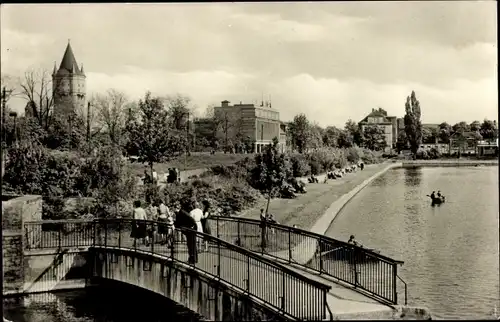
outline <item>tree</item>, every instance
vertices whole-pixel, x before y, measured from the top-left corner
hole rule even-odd
[[[410,149],[415,159],[417,151],[422,141],[422,126],[420,118],[421,118],[421,111],[419,102],[417,99],[414,91],[412,91],[411,96],[408,96],[405,106],[406,112],[404,119],[405,129],[406,135],[410,144]]]
[[[208,130],[211,134],[207,136],[207,140],[211,143],[210,144],[213,149],[217,149],[218,145],[218,141],[217,134],[219,130],[224,122],[224,120],[217,115],[215,111],[215,106],[212,104],[207,107],[207,109],[205,113],[205,119],[207,120]]]
[[[498,138],[498,127],[496,121],[493,121],[485,119],[481,125],[479,132],[485,140],[494,140]]]
[[[97,121],[108,136],[108,137],[113,146],[118,146],[122,143],[123,133],[125,129],[125,124],[127,116],[127,104],[128,100],[125,94],[114,89],[110,89],[104,94],[96,95],[93,102],[97,119]]]
[[[339,138],[341,134],[341,130],[340,130],[334,126],[329,126],[324,130],[322,141],[323,139],[323,145],[335,148],[339,146]]]
[[[251,170],[252,182],[254,183],[254,187],[264,193],[267,197],[266,214],[268,213],[269,206],[271,198],[275,197],[287,183],[288,179],[291,178],[292,174],[291,168],[288,160],[285,154],[280,153],[278,147],[279,141],[275,136],[272,145],[267,146],[264,152],[255,156],[255,167]],[[263,242],[266,241],[264,237]]]
[[[23,98],[27,101],[26,109],[30,112],[31,116],[38,121],[39,125],[46,130],[49,128],[51,120],[51,116],[54,103],[53,96],[53,86],[50,73],[44,69],[37,70],[30,70],[25,73],[24,77],[20,82],[19,88],[20,88],[19,96]]]
[[[474,132],[478,132],[479,131],[481,126],[481,122],[476,120],[477,121],[474,121],[469,125],[470,131]]]
[[[432,129],[426,128],[428,127],[423,127],[422,130],[422,142],[425,143],[434,143],[434,139],[433,134],[431,130]]]
[[[356,123],[351,119],[349,119],[346,123],[344,129],[345,131],[349,136],[352,140],[352,144],[355,145],[353,144],[360,146],[362,142],[362,134],[358,124]]]
[[[460,133],[469,132],[470,130],[470,126],[464,121],[460,121],[462,122],[456,123],[456,124],[452,126],[452,129],[453,133]]]
[[[164,159],[177,156],[183,149],[183,142],[177,137],[172,135],[169,130],[170,123],[167,112],[164,108],[160,98],[152,97],[150,92],[147,92],[143,100],[139,100],[139,117],[128,124],[129,138],[129,150],[136,151],[139,161],[148,164],[150,168],[151,178],[153,174],[153,167],[154,163],[162,162]]]
[[[365,126],[363,132],[363,145],[368,149],[376,151],[383,150],[387,145],[383,128],[376,125],[370,126]]]
[[[310,124],[309,134],[308,147],[314,149],[315,149],[319,148],[323,146],[323,138],[324,130],[317,124],[312,124],[311,126]]]
[[[444,143],[449,143],[450,138],[452,133],[452,128],[448,123],[444,122],[440,124],[438,128],[438,136],[440,141]]]
[[[180,94],[176,94],[171,96],[167,96],[164,98],[162,100],[168,112],[168,116],[171,124],[170,128],[177,130],[182,131],[186,130],[190,115],[192,116],[194,112],[194,107],[190,107],[191,101],[191,97]]]
[[[309,142],[310,138],[310,131],[309,133],[310,127],[309,122],[305,114],[300,114],[295,116],[289,127],[292,140],[292,145],[297,148],[298,152],[301,153],[305,152]]]

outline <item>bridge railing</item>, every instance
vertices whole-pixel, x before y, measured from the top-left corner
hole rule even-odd
[[[398,261],[382,255],[373,250],[355,246],[348,243],[297,228],[271,223],[262,224],[260,220],[214,216],[209,219],[212,233],[222,240],[235,243],[247,249],[308,268],[351,285],[372,297],[386,303],[393,304],[398,304],[397,279],[401,277],[397,275],[397,265],[403,265],[403,261]],[[406,284],[404,290],[406,303]]]
[[[225,241],[213,236],[186,229],[176,227],[176,233],[168,240],[163,233],[167,232],[167,227],[164,223],[149,221],[140,221],[144,226],[136,230],[136,221],[129,219],[118,219],[116,220],[27,222],[25,226],[26,236],[26,247],[40,249],[97,246],[126,248],[168,257],[176,261],[187,264],[229,284],[246,294],[253,296],[286,315],[298,319],[314,320],[325,319],[329,310],[327,303],[327,294],[331,287],[322,283],[306,277],[274,261],[261,256],[253,251],[237,246],[234,241]],[[199,244],[199,253],[193,256],[198,258],[191,262],[187,242]],[[150,238],[149,243],[144,245],[143,240],[134,237],[142,237],[144,233]],[[33,240],[37,240],[36,247],[31,246]]]

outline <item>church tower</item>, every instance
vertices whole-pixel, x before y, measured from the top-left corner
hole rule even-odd
[[[56,66],[54,63],[54,70],[52,76],[54,107],[54,115],[64,115],[68,116],[76,112],[78,109],[85,108],[86,98],[86,77],[83,70],[83,65],[79,68],[69,41],[58,70],[56,70]]]

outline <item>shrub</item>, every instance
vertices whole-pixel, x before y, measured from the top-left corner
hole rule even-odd
[[[214,210],[220,209],[222,215],[231,215],[248,207],[253,206],[260,196],[259,192],[251,187],[245,182],[239,182],[234,179],[225,178],[221,176],[212,176],[176,185],[169,185],[160,193],[170,207],[180,206],[189,208],[192,201],[196,200],[200,201],[204,200],[208,200]]]
[[[290,160],[292,172],[294,177],[301,177],[309,175],[311,173],[311,169],[308,161],[305,155],[296,153],[290,155]]]
[[[348,162],[354,163],[358,163],[360,159],[360,156],[357,149],[353,147],[350,147],[346,149],[346,158]]]
[[[429,159],[429,156],[426,150],[421,150],[417,151],[416,155],[416,159],[426,160]]]
[[[431,159],[437,159],[442,157],[442,156],[438,149],[437,149],[433,147],[434,148],[431,148],[428,152],[428,157]]]

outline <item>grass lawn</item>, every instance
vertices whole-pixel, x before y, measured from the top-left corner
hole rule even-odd
[[[207,152],[201,152],[197,153],[193,153],[189,156],[182,156],[165,163],[158,163],[153,166],[157,173],[167,173],[168,168],[175,167],[182,171],[195,169],[208,168],[217,165],[231,165],[247,157],[253,157],[253,154],[231,154],[217,153],[213,155]],[[135,174],[139,175],[143,175],[145,169],[149,165],[135,162],[130,163]]]

